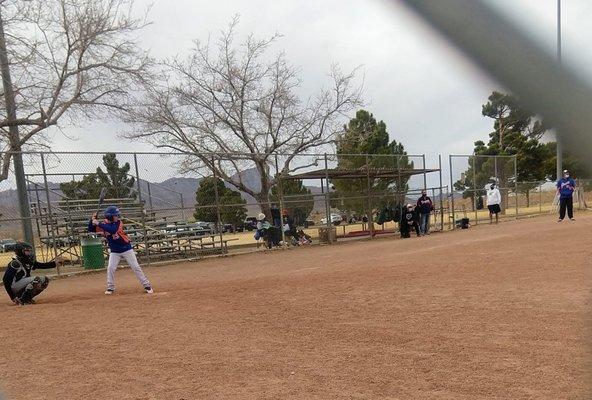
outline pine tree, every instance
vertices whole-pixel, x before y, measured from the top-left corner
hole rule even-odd
[[[528,205],[530,192],[540,182],[553,176],[555,167],[548,162],[551,157],[549,144],[541,143],[540,139],[547,129],[543,122],[537,119],[535,114],[523,108],[514,96],[494,91],[489,97],[487,103],[482,106],[482,115],[493,119],[493,130],[489,135],[490,141],[486,144],[482,141],[475,142],[474,153],[476,157],[469,157],[469,167],[465,173],[465,178],[456,182],[454,186],[456,190],[464,191],[463,198],[473,197],[473,190],[476,196],[481,196],[485,194],[484,188],[495,176],[503,193],[514,189],[515,180],[521,182],[517,190],[526,195]],[[514,160],[507,156],[516,156],[516,174],[514,170]],[[478,157],[484,155],[501,157]]]
[[[98,166],[95,172],[84,176],[82,180],[66,182],[60,184],[60,188],[66,197],[72,199],[95,199],[99,197],[102,188],[107,189],[106,198],[136,198],[137,192],[134,187],[136,182],[134,177],[130,176],[130,164],[126,162],[121,167],[115,153],[106,153],[102,158],[106,173]]]
[[[227,188],[222,180],[214,177],[205,177],[200,180],[199,185],[196,191],[196,203],[195,207],[194,218],[199,221],[212,222],[217,222],[216,191],[216,185],[218,192],[220,207],[221,222],[235,225],[239,225],[243,222],[247,215],[246,202],[242,197],[240,192]]]
[[[344,128],[344,133],[337,138],[338,169],[356,170],[367,167],[371,169],[387,168],[392,170],[401,169],[413,169],[413,164],[409,160],[402,144],[394,140],[390,141],[386,126],[383,121],[377,122],[373,115],[365,110],[359,110]],[[339,207],[362,214],[368,209],[394,204],[396,192],[400,194],[399,202],[403,202],[408,187],[406,179],[402,179],[400,189],[398,178],[371,178],[370,187],[370,194],[373,198],[372,204],[365,204],[366,200],[359,197],[365,197],[368,190],[368,183],[366,178],[358,179],[335,179],[331,182],[337,193]],[[360,156],[355,154],[368,154],[371,156]],[[393,155],[398,155],[401,157],[388,157]]]
[[[281,184],[282,186],[282,193],[284,197],[284,207],[293,219],[296,226],[303,226],[308,218],[314,207],[314,200],[309,189],[303,185],[302,180],[283,180]],[[272,188],[272,201],[279,203],[279,188],[277,185]]]

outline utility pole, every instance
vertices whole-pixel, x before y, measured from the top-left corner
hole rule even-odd
[[[556,166],[556,170],[557,180],[561,179],[562,175],[563,165],[563,149],[562,142],[560,134],[556,128],[556,157],[557,161]],[[560,65],[561,63],[561,0],[557,0],[557,58]]]
[[[10,151],[13,152],[12,159],[14,169],[20,213],[24,239],[34,246],[34,239],[26,184],[21,148],[20,137],[18,127],[15,123],[9,126],[9,137]],[[0,67],[2,78],[5,97],[6,113],[8,121],[16,121],[16,108],[13,89],[11,80],[9,63],[6,46],[1,7],[0,8]]]

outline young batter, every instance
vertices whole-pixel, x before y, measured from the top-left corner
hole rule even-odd
[[[135,253],[132,248],[131,242],[128,236],[124,233],[120,210],[114,206],[110,206],[105,209],[104,215],[105,221],[98,221],[96,213],[89,222],[88,230],[91,232],[101,232],[107,239],[110,251],[109,262],[107,270],[107,288],[104,294],[109,295],[113,294],[115,287],[114,275],[121,258],[124,258],[135,274],[137,278],[144,288],[146,293],[152,294],[153,290],[149,281],[143,272],[137,260]]]

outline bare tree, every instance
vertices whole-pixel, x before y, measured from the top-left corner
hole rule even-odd
[[[294,154],[282,158],[280,169],[284,173],[293,170],[295,154],[313,151],[333,142],[336,134],[343,129],[342,116],[361,104],[361,89],[354,86],[354,72],[343,75],[335,65],[330,74],[332,86],[307,100],[301,100],[297,93],[301,85],[296,68],[288,63],[283,53],[273,56],[268,55],[269,47],[278,39],[278,35],[262,40],[249,36],[239,45],[235,44],[235,30],[237,23],[236,17],[214,45],[197,41],[188,58],[165,62],[161,80],[146,86],[144,94],[127,115],[128,122],[135,123],[138,129],[125,135],[131,139],[142,139],[157,147],[173,150],[187,154],[181,169],[185,171],[199,171],[205,168],[238,189],[255,197],[262,205],[263,211],[268,211],[269,194],[276,178],[271,172],[275,153]],[[260,178],[260,188],[250,187],[243,179],[242,171],[249,166],[256,169]]]
[[[4,95],[2,99],[0,121],[0,146],[4,152],[0,165],[0,181],[7,179],[13,151],[50,147],[46,134],[49,127],[60,128],[64,121],[74,123],[115,110],[121,110],[124,104],[129,103],[128,96],[144,79],[151,61],[139,46],[135,34],[147,24],[146,19],[134,17],[132,13],[133,0],[2,0],[0,6],[4,28],[17,116],[9,119]],[[16,126],[20,129],[18,135],[10,135],[9,128]]]

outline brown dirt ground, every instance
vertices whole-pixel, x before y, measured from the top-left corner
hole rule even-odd
[[[163,267],[145,268],[158,293],[144,295],[129,269],[118,271],[118,293],[111,297],[103,296],[103,273],[54,281],[35,306],[21,307],[0,303],[1,381],[10,399],[501,399],[588,399],[591,348],[589,334],[591,289],[592,215],[579,216],[578,221],[556,224],[551,216],[405,240],[392,238],[238,256]]]

